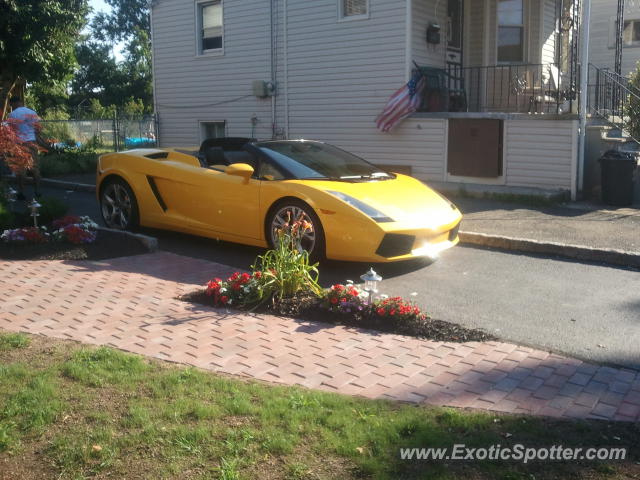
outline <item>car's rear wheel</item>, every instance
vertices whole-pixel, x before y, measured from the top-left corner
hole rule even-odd
[[[139,224],[139,214],[137,200],[130,186],[122,178],[113,178],[108,180],[101,190],[100,201],[102,215],[105,223],[110,228],[124,230],[134,230]]]
[[[311,207],[304,202],[293,199],[288,199],[279,203],[272,208],[266,223],[266,234],[269,245],[273,249],[278,242],[279,236],[278,231],[292,225],[295,221],[307,222],[311,225],[310,229],[305,230],[303,234],[299,237],[297,244],[297,249],[308,251],[311,261],[317,261],[323,258],[325,254],[325,247],[324,232],[320,220]]]

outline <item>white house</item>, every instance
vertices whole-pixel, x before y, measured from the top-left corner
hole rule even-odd
[[[591,17],[589,51],[590,63],[599,68],[608,68],[613,71],[615,64],[616,20],[616,12],[617,0],[591,0]],[[640,2],[633,2],[626,0],[624,8],[623,45],[621,74],[625,76],[635,70],[637,62],[640,61]]]
[[[578,0],[153,0],[152,15],[155,99],[160,125],[160,141],[163,146],[195,145],[207,137],[234,136],[257,138],[306,138],[326,141],[355,153],[375,163],[403,171],[433,183],[468,184],[494,189],[522,187],[571,191],[577,190],[577,50]],[[427,76],[428,86],[422,108],[389,133],[377,131],[374,121],[392,94],[410,78],[416,63]]]

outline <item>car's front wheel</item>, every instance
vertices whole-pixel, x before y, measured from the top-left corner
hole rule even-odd
[[[134,229],[138,226],[139,220],[138,206],[136,198],[131,188],[125,181],[120,178],[114,178],[107,181],[101,190],[100,200],[102,216],[107,227],[120,230],[130,230]]]
[[[301,223],[308,222],[309,228],[305,229],[301,229],[302,233],[297,239],[297,249],[308,251],[309,257],[312,261],[317,261],[323,258],[325,254],[325,244],[323,228],[320,220],[311,207],[305,203],[294,199],[290,199],[279,203],[272,209],[266,223],[267,227],[266,229],[267,239],[270,247],[273,248],[277,245],[280,237],[279,231],[283,229],[291,228],[296,221]]]

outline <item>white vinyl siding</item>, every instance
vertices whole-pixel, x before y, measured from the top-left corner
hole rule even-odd
[[[505,135],[506,181],[507,185],[543,188],[559,188],[570,189],[572,176],[572,159],[575,154],[576,143],[577,121],[571,120],[506,120],[505,125]]]
[[[555,0],[544,0],[541,2],[543,7],[542,18],[542,36],[541,40],[542,44],[541,55],[541,63],[547,64],[552,63],[556,63],[557,59],[556,50],[557,29],[556,14],[556,7]]]
[[[412,59],[422,66],[432,66],[443,67],[445,63],[447,12],[447,1],[443,0],[423,0],[421,1],[414,1],[412,13],[413,20],[412,29]],[[441,27],[441,40],[440,44],[427,44],[426,39],[426,30],[430,23],[438,23]]]
[[[413,0],[412,51],[407,54],[406,1],[368,0],[368,21],[336,21],[336,0],[288,1],[287,78],[284,66],[284,0],[276,3],[274,35],[277,39],[275,79],[278,93],[274,99],[276,116],[276,135],[282,137],[285,131],[285,87],[288,91],[290,138],[306,138],[327,141],[381,165],[411,166],[414,176],[426,180],[444,180],[446,176],[447,134],[448,119],[409,117],[390,133],[384,135],[375,128],[375,120],[392,94],[406,82],[406,61],[414,59],[422,64],[444,66],[445,30],[442,44],[429,50],[424,38],[438,0]],[[252,82],[271,80],[271,4],[262,0],[224,0],[224,56],[198,55],[196,2],[192,0],[174,0],[153,3],[155,95],[159,117],[161,145],[166,146],[196,146],[202,139],[204,125],[225,121],[225,135],[272,139],[272,98],[257,98],[252,95]],[[539,120],[507,120],[515,137],[507,140],[506,179],[515,185],[566,187],[570,172],[571,128],[576,123]],[[486,36],[484,0],[467,0],[467,11],[472,12],[465,23],[476,25],[475,33],[468,35],[465,62],[485,65],[483,45],[491,45],[495,56],[495,20],[492,44],[485,41]],[[437,21],[446,26],[446,1],[440,0]],[[495,14],[495,0],[486,0],[488,8]],[[252,122],[254,114],[257,119],[254,132]],[[554,183],[554,173],[559,173],[560,179]]]
[[[224,0],[225,56],[196,56],[196,16],[193,0],[174,0],[155,3],[153,9],[154,37],[153,41],[155,93],[160,122],[160,139],[163,146],[197,145],[200,140],[200,122],[227,120],[227,135],[250,137],[252,132],[251,118],[255,114],[258,118],[255,135],[260,138],[271,138],[271,102],[269,98],[259,99],[251,95],[253,80],[270,80],[270,40],[269,3],[261,0]]]
[[[615,5],[611,0],[592,0],[590,39],[590,62],[599,67],[614,69],[615,64],[615,22],[616,18]],[[633,71],[640,60],[640,45],[628,45],[623,48],[622,67],[622,75],[627,75]],[[640,20],[640,3],[633,4],[627,0],[625,8],[625,21]]]
[[[395,159],[389,146],[403,143],[394,139],[398,133],[383,134],[376,129],[375,120],[392,94],[405,83],[406,12],[402,1],[370,0],[370,19],[364,22],[336,22],[333,0],[315,0],[311,2],[289,2],[288,47],[289,64],[288,69],[290,138],[310,138],[329,142],[375,161]],[[405,145],[404,150],[413,150],[413,146]],[[280,98],[280,108],[284,104]]]
[[[464,55],[466,66],[480,66],[485,65],[485,25],[486,15],[485,17],[486,0],[477,0],[471,2],[467,1],[467,6],[465,12],[467,18],[466,23],[467,29],[464,33],[466,36]]]

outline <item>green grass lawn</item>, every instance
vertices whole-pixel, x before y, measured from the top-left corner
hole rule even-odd
[[[638,459],[640,431],[637,425],[596,422],[553,421],[528,417],[506,416],[451,409],[422,407],[361,399],[291,387],[282,387],[224,377],[192,368],[180,367],[104,348],[87,347],[75,343],[17,334],[0,334],[0,478],[13,480],[38,478],[191,479],[403,479],[426,478],[441,479],[640,478]],[[400,461],[399,447],[449,446],[459,443],[474,447],[488,447],[492,444],[538,446],[628,446],[630,458],[623,462],[546,463],[466,462]]]

